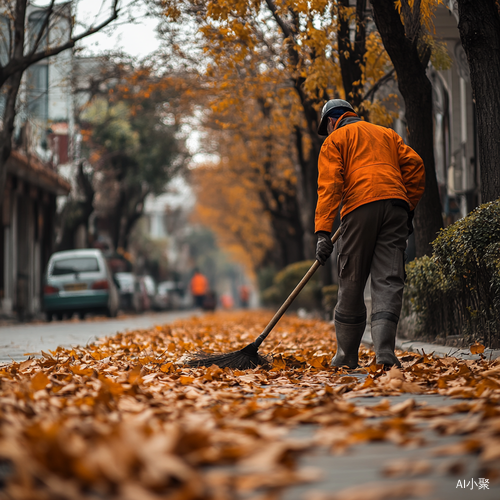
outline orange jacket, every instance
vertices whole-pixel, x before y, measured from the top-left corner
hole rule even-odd
[[[205,276],[200,273],[196,273],[192,278],[190,283],[191,291],[192,295],[197,296],[205,295],[208,290],[208,282]]]
[[[374,201],[386,199],[401,199],[407,202],[411,211],[415,208],[424,191],[425,185],[425,171],[422,159],[415,151],[405,144],[399,135],[390,129],[362,121],[353,112],[347,112],[338,119],[334,130],[324,141],[318,160],[318,199],[315,217],[315,231],[331,231],[341,200],[343,204],[341,218],[360,206]]]

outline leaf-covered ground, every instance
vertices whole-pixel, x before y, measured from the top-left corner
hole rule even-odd
[[[478,454],[482,477],[494,482],[500,474],[500,361],[440,359],[408,353],[402,355],[403,369],[384,372],[373,361],[373,353],[363,348],[360,361],[365,367],[352,372],[329,368],[335,340],[331,324],[285,316],[261,349],[274,357],[272,370],[233,371],[216,367],[191,369],[181,365],[187,354],[200,349],[226,352],[244,347],[259,334],[271,316],[264,313],[251,312],[203,316],[152,329],[123,333],[88,346],[70,350],[61,348],[40,357],[0,368],[0,499],[59,499],[188,500],[277,499],[282,487],[318,479],[318,471],[298,467],[298,456],[319,446],[328,446],[332,453],[342,453],[360,443],[385,440],[405,446],[419,446],[423,441],[420,430],[423,423],[441,434],[462,436],[452,445],[437,451],[444,455]],[[404,393],[443,395],[461,399],[451,406],[421,405],[411,398],[399,403],[383,399],[376,405],[359,404],[359,397],[392,396]],[[425,475],[428,463],[398,463],[386,470],[387,476]],[[316,424],[316,433],[312,439],[290,439],[289,429],[304,424]],[[427,495],[425,487],[405,486],[417,494]],[[386,490],[379,498],[388,498]]]

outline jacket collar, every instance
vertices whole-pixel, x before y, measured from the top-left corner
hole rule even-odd
[[[341,115],[341,116],[337,121],[334,128],[334,131],[346,125],[350,124],[355,123],[361,120],[358,115],[353,112],[349,111]]]

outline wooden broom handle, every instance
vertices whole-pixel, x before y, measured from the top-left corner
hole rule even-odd
[[[321,265],[317,259],[315,261],[302,279],[288,297],[259,336],[254,342],[257,348],[258,348],[267,337],[274,327],[278,322],[294,300],[310,279]],[[331,239],[333,245],[336,242],[340,235],[340,226]]]

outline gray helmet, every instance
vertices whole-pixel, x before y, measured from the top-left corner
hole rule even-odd
[[[349,111],[355,112],[350,103],[344,100],[340,99],[331,99],[323,106],[321,114],[321,120],[318,129],[318,134],[324,136],[328,136],[327,127],[327,122],[328,124],[327,116],[330,111],[335,108],[346,108],[346,112]]]

